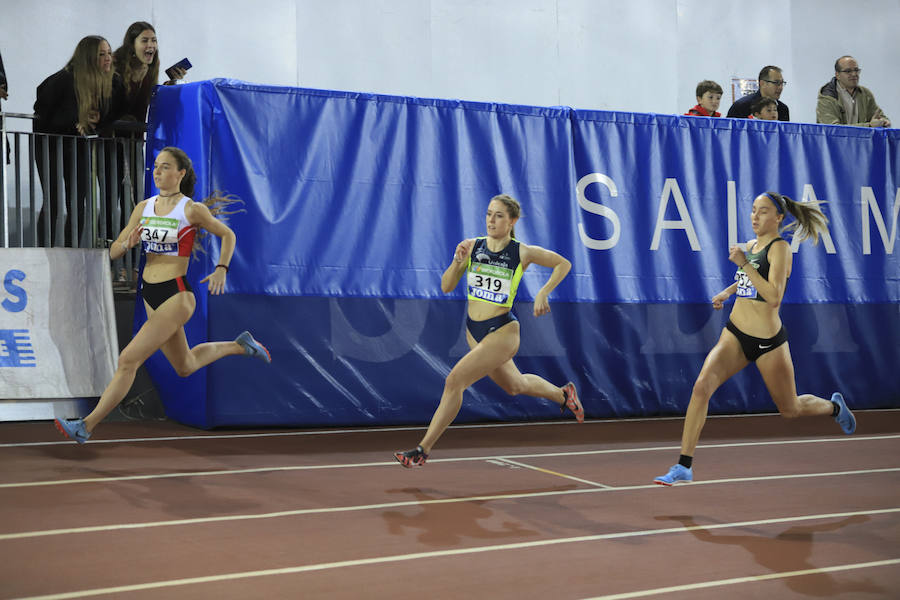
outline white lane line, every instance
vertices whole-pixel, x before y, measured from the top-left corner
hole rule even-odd
[[[159,473],[155,474],[39,481],[0,483],[0,489],[74,484],[171,478],[245,474],[311,470],[374,467],[397,467],[396,460],[374,462],[318,465],[294,465],[278,467],[261,467],[205,471]],[[598,450],[521,454],[498,456],[484,456],[445,458],[430,458],[428,463],[446,462],[487,461],[492,460],[544,458],[600,455],[639,452],[651,452],[680,450],[680,446],[658,446],[654,447],[620,448]],[[697,449],[773,446],[821,443],[843,443],[900,439],[900,434],[877,436],[845,436],[838,438],[829,438],[711,444],[699,445]]]
[[[657,490],[661,492],[667,488],[654,484],[600,488],[596,487],[568,490],[557,490],[542,492],[530,492],[425,500],[400,501],[387,503],[301,509],[264,513],[203,517],[175,520],[91,526],[0,534],[0,541],[48,536],[149,528],[153,527],[180,526],[247,520],[254,520],[320,514],[352,512],[393,508],[472,502],[483,502],[513,499],[522,499],[603,492],[615,492],[641,490]],[[678,484],[679,487],[791,479],[873,474],[891,472],[900,472],[899,468],[821,473],[765,476],[702,481],[689,484]]]
[[[197,440],[218,440],[314,436],[361,433],[403,432],[412,431],[425,431],[427,427],[417,426],[393,427],[383,427],[373,426],[366,428],[342,429],[324,429],[304,431],[251,433],[192,435],[91,440],[90,444],[100,444],[146,442]],[[577,421],[547,421],[540,422],[503,423],[491,424],[470,424],[452,425],[449,429],[473,429],[499,427],[525,427],[535,425],[564,425],[577,424]],[[0,448],[55,445],[72,445],[72,440],[11,443],[0,444]],[[616,422],[614,419],[605,421],[591,421],[595,423],[610,422]]]
[[[369,433],[425,431],[426,426],[380,427],[376,425],[371,427],[347,429],[324,429],[304,431],[196,435],[132,438],[106,439],[91,440],[90,444],[174,441],[199,440],[216,440],[335,435],[357,433]],[[491,423],[451,425],[449,429],[476,429],[545,426],[606,424],[613,423],[625,425],[632,423],[683,421],[683,415],[673,417],[655,417],[612,419],[589,419],[580,424],[576,421],[562,420],[508,423]],[[707,420],[723,419],[772,418],[781,418],[779,413],[750,413],[733,415],[708,415]],[[70,440],[10,443],[0,443],[0,448],[8,448],[38,446],[69,445],[74,443]],[[854,414],[873,412],[883,413],[900,411],[899,409],[880,409],[854,410]]]
[[[721,586],[755,582],[801,576],[887,566],[900,564],[900,558],[877,561],[839,565],[801,570],[735,578],[703,582],[638,591],[592,597],[585,600],[625,600],[682,591],[688,591]]]
[[[613,487],[604,484],[591,481],[555,471],[520,462],[507,458],[500,458],[501,461],[509,464],[528,469],[568,479],[589,485],[602,488],[609,488]]]
[[[100,588],[24,598],[19,600],[65,600],[95,595],[104,595],[174,587],[186,585],[209,583],[258,577],[283,575],[407,561],[499,551],[526,549],[556,545],[689,532],[696,530],[709,530],[736,527],[746,527],[858,516],[897,513],[900,509],[896,508],[787,517],[738,522],[622,532],[540,540],[535,541],[434,551],[314,564],[282,568],[228,573],[210,576],[176,579],[104,588]]]

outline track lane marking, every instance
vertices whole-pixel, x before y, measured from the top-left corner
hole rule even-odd
[[[900,564],[900,558],[891,559],[861,563],[854,563],[809,569],[727,579],[703,582],[638,591],[592,597],[584,600],[625,600],[682,591],[688,591],[721,586],[755,582],[793,577],[878,567]]]
[[[654,484],[599,488],[595,487],[583,489],[487,495],[441,499],[404,501],[363,505],[301,509],[253,514],[231,515],[162,521],[91,526],[0,534],[0,541],[50,536],[173,526],[180,526],[246,520],[255,520],[309,515],[348,512],[468,502],[482,502],[512,499],[521,499],[603,492],[611,492],[641,490],[658,490],[661,494],[667,488]],[[789,479],[871,474],[890,472],[900,472],[899,468],[807,474],[799,474],[711,480],[677,485],[681,487]]]
[[[373,426],[365,428],[341,429],[323,429],[303,431],[232,434],[223,435],[219,434],[151,437],[136,438],[102,439],[91,440],[90,445],[101,444],[141,442],[215,440],[331,435],[355,433],[372,433],[418,431],[424,431],[428,428],[424,426],[382,427]],[[560,420],[510,423],[491,423],[451,425],[448,429],[476,429],[545,426],[561,426],[605,424],[615,423],[620,424],[655,422],[680,421],[684,420],[683,416],[653,417],[618,419],[589,419],[580,424],[576,421]],[[707,420],[727,419],[770,418],[781,418],[780,413],[754,413],[750,414],[720,415],[708,415]],[[58,445],[72,445],[72,440],[57,440],[57,441],[0,443],[0,448]],[[873,412],[897,412],[899,409],[877,409],[855,410],[854,414]]]
[[[292,574],[407,561],[500,551],[536,548],[557,545],[649,536],[736,527],[747,527],[866,515],[890,514],[900,512],[900,507],[884,509],[798,516],[715,524],[633,531],[560,538],[505,544],[404,554],[271,569],[237,572],[208,576],[184,578],[119,586],[28,597],[18,600],[66,600],[96,595],[105,595],[242,579]],[[609,600],[614,597],[605,597]]]
[[[499,458],[498,460],[512,465],[563,478],[593,486],[608,489],[612,487],[604,484],[580,478],[570,475],[524,463],[507,458]]]
[[[0,489],[75,484],[187,477],[192,477],[311,470],[374,467],[397,466],[396,460],[387,461],[318,465],[294,465],[278,467],[261,467],[207,471],[180,472],[74,479],[0,483]],[[601,455],[637,452],[648,452],[680,450],[680,446],[661,446],[657,447],[626,448],[563,452],[522,454],[515,454],[499,456],[483,456],[429,459],[429,463],[447,462],[488,461],[492,459],[519,459]],[[698,445],[698,449],[771,446],[818,443],[840,443],[900,439],[900,434],[883,436],[826,438],[807,440],[784,440],[765,442],[747,442]]]

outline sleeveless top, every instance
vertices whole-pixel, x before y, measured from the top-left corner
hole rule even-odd
[[[476,240],[469,258],[467,273],[467,298],[500,306],[508,307],[512,306],[523,271],[520,258],[520,243],[514,239],[504,248],[498,252],[492,252],[487,248],[487,237],[481,237]]]
[[[144,252],[160,255],[188,257],[191,253],[197,228],[188,222],[185,215],[185,208],[190,198],[184,196],[170,213],[164,216],[156,216],[155,211],[155,206],[158,196],[154,196],[148,199],[143,211],[140,223],[143,229],[141,233],[141,239]]]
[[[782,237],[777,237],[770,242],[763,248],[756,252],[748,252],[746,256],[748,261],[752,264],[763,278],[768,281],[768,277],[770,266],[768,258],[768,252],[773,243],[780,240],[785,241]],[[736,294],[738,298],[744,298],[762,302],[766,300],[761,296],[744,271],[739,267],[734,278],[738,283],[737,293]]]

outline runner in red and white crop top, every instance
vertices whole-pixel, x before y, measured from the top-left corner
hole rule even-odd
[[[195,239],[200,228],[220,239],[219,256],[212,271],[198,283],[208,283],[208,294],[215,296],[225,292],[226,277],[236,244],[235,233],[208,208],[207,203],[229,202],[229,198],[211,198],[204,202],[193,202],[191,198],[197,178],[192,161],[181,148],[167,147],[159,151],[154,162],[153,180],[160,193],[137,204],[132,211],[127,224],[109,249],[109,258],[117,261],[140,242],[147,257],[142,272],[138,297],[146,309],[147,318],[133,338],[120,353],[116,371],[93,410],[82,419],[55,419],[56,427],[67,437],[83,444],[90,439],[95,428],[123,399],[133,384],[138,369],[148,357],[161,350],[179,376],[186,377],[215,361],[229,355],[245,355],[270,364],[272,355],[247,331],[242,332],[231,342],[211,341],[189,346],[184,327],[194,313],[198,300],[186,278]],[[166,214],[157,214],[157,208]]]
[[[182,197],[176,206],[168,214],[160,216],[155,213],[156,202],[159,196],[153,196],[147,200],[140,220],[142,245],[144,252],[160,255],[187,257],[191,255],[197,228],[188,221],[184,211],[188,202],[192,202],[191,198]]]

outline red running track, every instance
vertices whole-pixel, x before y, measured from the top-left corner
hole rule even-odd
[[[695,483],[665,488],[650,483],[677,459],[681,419],[600,421],[453,427],[446,433],[425,467],[408,471],[393,461],[391,452],[413,446],[422,435],[422,428],[202,432],[167,422],[107,423],[86,446],[60,440],[51,423],[0,423],[0,598],[392,598],[708,599],[719,598],[896,598],[900,583],[900,411],[859,412],[857,435],[845,437],[831,419],[785,420],[773,415],[713,418],[707,423],[695,461]]]

